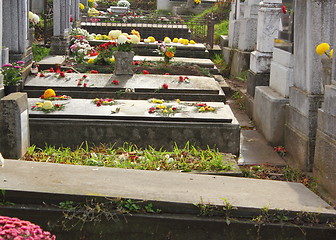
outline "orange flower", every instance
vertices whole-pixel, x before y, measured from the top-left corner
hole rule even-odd
[[[44,95],[44,99],[47,99],[51,97],[55,97],[56,95],[55,91],[52,89],[48,89],[44,92],[43,97]]]
[[[169,58],[173,58],[174,57],[174,53],[169,51],[168,51],[164,54]]]

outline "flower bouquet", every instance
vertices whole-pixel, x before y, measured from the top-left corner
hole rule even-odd
[[[65,108],[65,104],[53,104],[50,100],[42,102],[38,102],[30,108],[32,109],[30,110],[37,111],[41,111],[45,113],[49,113],[51,112],[63,110]]]
[[[167,46],[165,45],[167,44],[163,43],[161,44],[160,44],[157,51],[158,51],[159,55],[162,55],[163,58],[165,63],[168,64],[173,57],[175,56],[176,48],[177,47],[171,46]]]

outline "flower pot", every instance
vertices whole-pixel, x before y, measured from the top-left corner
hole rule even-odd
[[[9,95],[10,93],[19,92],[20,90],[20,85],[10,85],[8,86],[4,86],[4,90],[5,96]]]
[[[117,75],[133,75],[132,64],[133,59],[134,55],[134,52],[128,52],[116,51],[115,53],[114,51],[115,65],[114,74]]]

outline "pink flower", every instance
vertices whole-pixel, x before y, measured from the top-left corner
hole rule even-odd
[[[7,67],[12,67],[13,65],[9,63],[2,65],[2,68]]]
[[[168,89],[168,84],[164,83],[162,86],[162,88],[167,89]]]
[[[23,61],[18,61],[15,63],[20,64],[25,64],[25,62]]]
[[[169,73],[165,73],[165,75],[171,75]]]

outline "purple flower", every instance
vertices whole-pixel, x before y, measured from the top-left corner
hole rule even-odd
[[[25,64],[25,62],[23,61],[18,61],[15,63],[20,64]]]
[[[2,65],[2,68],[7,67],[12,67],[13,65],[9,63]]]

